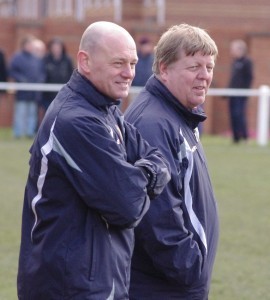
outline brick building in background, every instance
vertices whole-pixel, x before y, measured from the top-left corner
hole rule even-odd
[[[20,40],[25,34],[31,33],[46,42],[55,36],[60,36],[65,42],[68,52],[76,64],[76,55],[81,35],[87,26],[94,21],[103,20],[116,22],[126,28],[136,40],[142,35],[149,35],[155,44],[159,37],[169,26],[185,22],[206,29],[217,43],[219,50],[219,56],[215,70],[212,88],[227,88],[231,60],[229,52],[229,45],[231,40],[237,38],[245,39],[249,47],[249,53],[254,63],[254,77],[253,88],[257,88],[261,85],[270,85],[270,0],[227,0],[222,2],[218,0],[188,0],[184,1],[180,0],[0,0],[0,46],[4,51],[8,61],[13,53],[18,49]],[[229,126],[227,107],[227,101],[220,97],[208,96],[205,106],[208,117],[204,127],[205,133],[220,134],[228,132]],[[0,101],[0,126],[10,126],[12,117],[13,96],[9,95]],[[255,132],[257,123],[257,98],[251,97],[249,103],[249,124],[250,132]]]

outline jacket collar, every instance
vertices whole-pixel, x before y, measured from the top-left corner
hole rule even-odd
[[[89,102],[96,107],[100,108],[105,109],[113,105],[118,105],[120,102],[120,100],[116,100],[109,97],[103,94],[99,91],[96,88],[87,78],[79,73],[77,69],[75,69],[68,83],[67,84],[72,90],[81,95]]]
[[[189,110],[180,103],[172,94],[163,83],[158,80],[155,76],[153,74],[147,82],[145,87],[147,91],[166,102],[171,106],[172,106],[177,113],[181,115],[189,126],[193,129],[197,127],[199,123],[204,121],[207,117],[204,111],[201,107],[198,107],[192,110]]]

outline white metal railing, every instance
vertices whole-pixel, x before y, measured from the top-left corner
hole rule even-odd
[[[257,126],[257,143],[262,146],[266,146],[268,144],[269,130],[270,91],[270,87],[265,85],[261,85],[258,89],[230,89],[210,88],[208,92],[208,96],[253,96],[258,98]],[[61,84],[28,83],[2,82],[0,82],[0,90],[12,91],[21,90],[44,91],[59,91],[63,85]],[[141,87],[130,87],[130,96],[133,97],[141,91]]]

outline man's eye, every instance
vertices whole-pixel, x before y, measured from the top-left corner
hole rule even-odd
[[[191,67],[190,65],[189,70],[194,71],[198,69],[198,66],[196,65],[192,66]]]
[[[134,69],[136,65],[136,63],[130,63],[131,68]]]

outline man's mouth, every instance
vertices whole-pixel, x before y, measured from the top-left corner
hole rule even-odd
[[[202,96],[203,94],[203,97],[206,93],[206,87],[204,86],[198,86],[194,87],[195,92],[198,96]]]
[[[127,82],[117,82],[118,85],[123,89],[125,89],[129,87],[129,83]]]
[[[196,86],[195,89],[200,90],[205,90],[207,89],[203,86]]]

